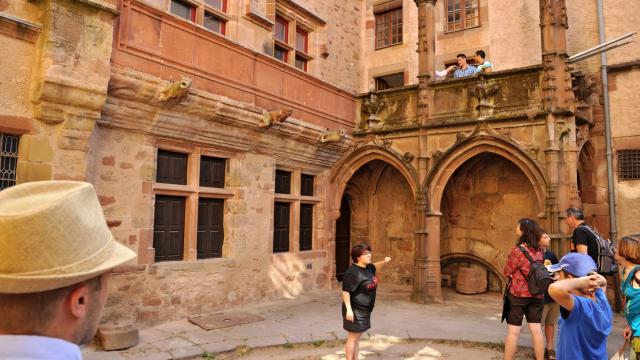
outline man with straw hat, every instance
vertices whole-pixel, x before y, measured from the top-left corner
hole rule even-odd
[[[89,342],[95,334],[107,296],[107,280],[109,272],[115,267],[135,258],[135,253],[115,240],[108,228],[93,186],[89,183],[68,181],[44,181],[21,184],[0,192],[0,359],[82,359],[78,345]]]

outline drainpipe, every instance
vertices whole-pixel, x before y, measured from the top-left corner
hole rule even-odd
[[[615,242],[617,238],[616,202],[614,183],[612,142],[611,131],[611,123],[609,97],[608,82],[607,57],[606,50],[601,53],[601,73],[603,92],[605,123],[605,133],[606,155],[607,169],[608,191],[610,236],[610,240]],[[603,0],[597,0],[597,9],[599,36],[599,41],[601,45],[605,42],[605,32],[603,10]]]

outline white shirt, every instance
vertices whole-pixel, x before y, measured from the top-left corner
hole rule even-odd
[[[0,359],[5,360],[81,360],[82,356],[79,347],[75,344],[66,341],[61,339],[41,336],[19,335],[0,335]]]

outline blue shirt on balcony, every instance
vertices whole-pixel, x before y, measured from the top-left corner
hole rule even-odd
[[[476,71],[476,67],[472,66],[473,65],[469,65],[465,68],[467,69],[458,68],[454,73],[454,78],[459,78],[474,75]]]

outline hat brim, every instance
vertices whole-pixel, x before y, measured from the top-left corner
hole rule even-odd
[[[61,288],[82,282],[89,279],[96,277],[116,267],[136,258],[136,253],[117,241],[112,236],[111,241],[113,248],[111,255],[103,263],[89,270],[81,272],[66,274],[45,275],[37,276],[16,276],[9,274],[0,274],[0,293],[13,294],[17,294],[41,292]]]
[[[568,265],[564,264],[561,264],[557,263],[559,264],[554,264],[547,267],[548,271],[551,272],[556,272],[561,270]]]

